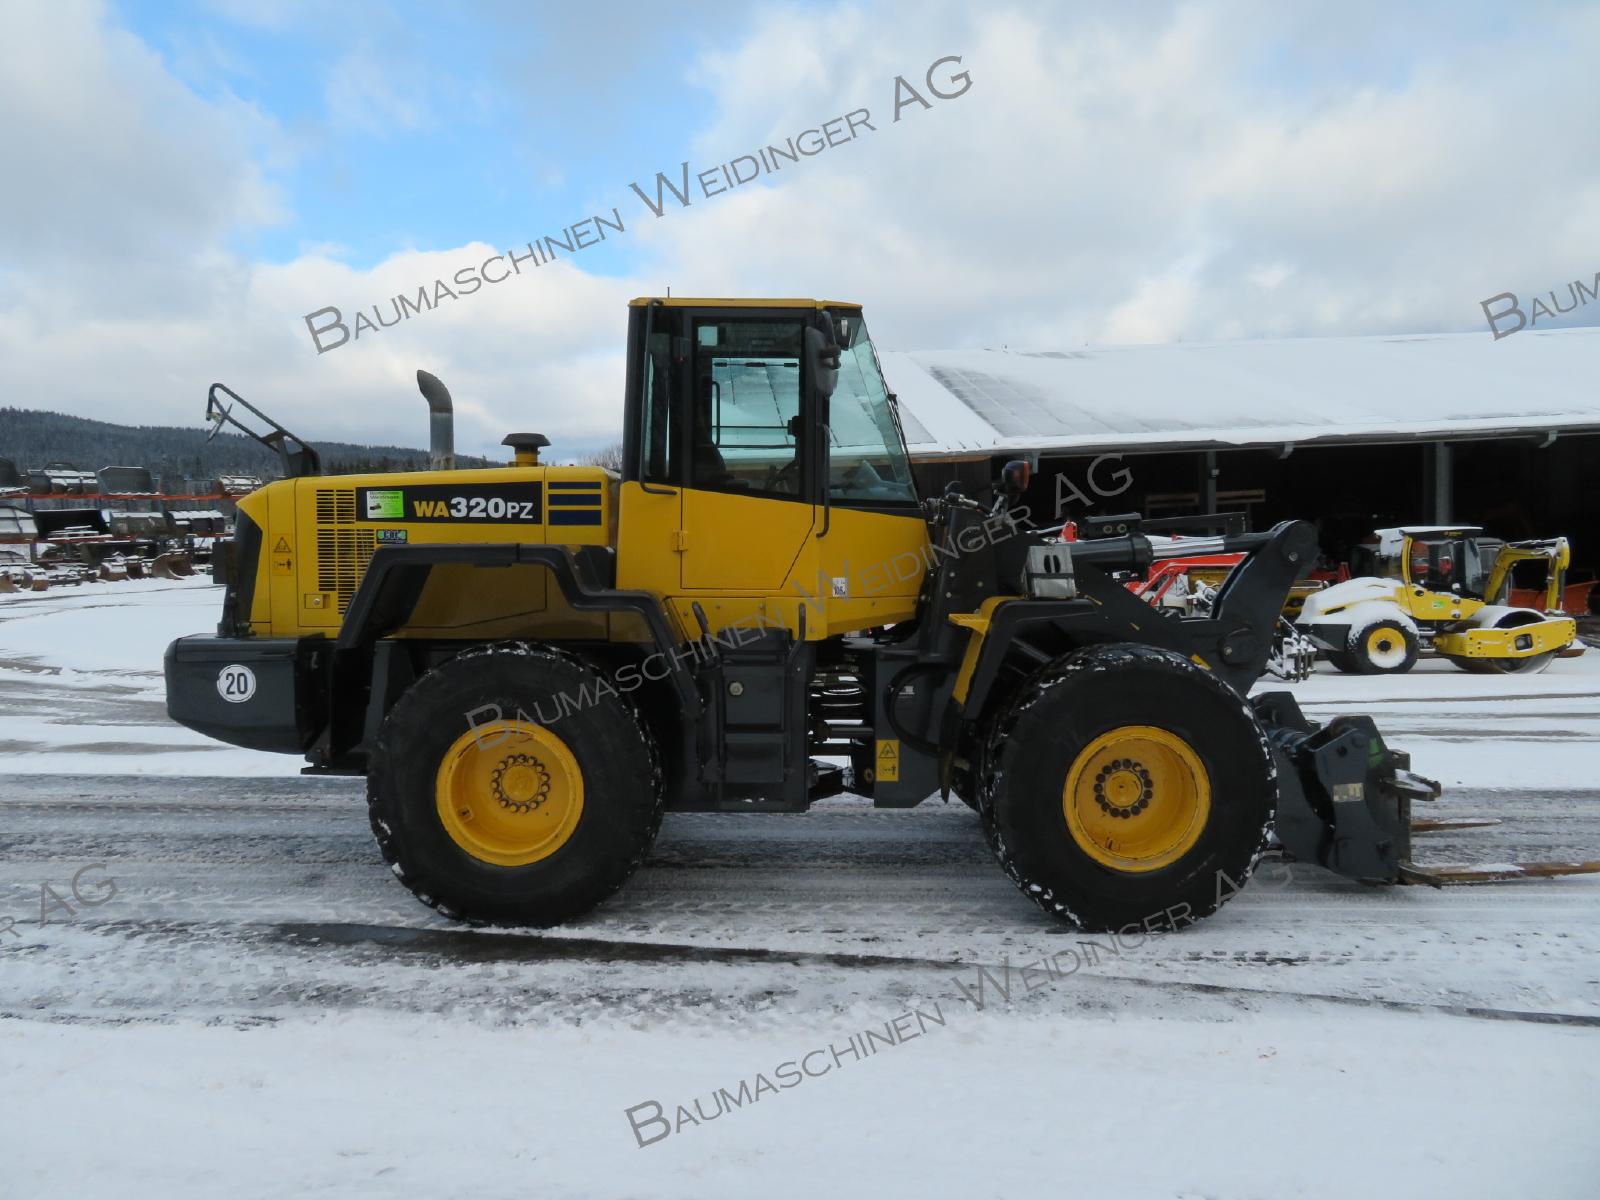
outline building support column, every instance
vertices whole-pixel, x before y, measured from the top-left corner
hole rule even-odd
[[[1437,525],[1446,525],[1452,521],[1453,505],[1452,448],[1448,442],[1434,442],[1430,447],[1430,472],[1432,483],[1430,502],[1430,520]]]
[[[1200,511],[1204,514],[1211,514],[1217,511],[1218,474],[1216,451],[1205,451],[1203,457],[1200,484]]]

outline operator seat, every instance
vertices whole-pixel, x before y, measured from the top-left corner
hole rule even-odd
[[[727,468],[726,462],[713,438],[711,427],[711,403],[712,379],[708,374],[699,381],[695,407],[690,469],[691,486],[712,487],[724,487],[742,484]]]
[[[736,478],[727,470],[725,461],[715,443],[701,437],[701,431],[697,427],[695,443],[692,448],[691,467],[691,483],[696,486],[711,487],[726,486],[736,482]]]

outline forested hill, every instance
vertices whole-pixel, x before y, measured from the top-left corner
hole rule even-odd
[[[46,411],[0,407],[0,458],[10,459],[21,472],[58,461],[91,471],[110,466],[147,467],[159,478],[167,473],[203,479],[234,473],[274,478],[280,471],[276,456],[249,438],[233,433],[221,433],[208,444],[203,428],[146,425],[128,426]],[[428,457],[426,450],[382,445],[367,445],[330,441],[312,441],[329,474],[426,468]],[[487,466],[487,460],[459,456],[458,466]]]

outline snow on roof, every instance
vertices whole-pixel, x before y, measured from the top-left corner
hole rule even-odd
[[[1600,328],[1521,332],[1498,341],[1483,333],[1290,339],[1091,348],[1064,351],[964,350],[879,353],[888,384],[899,395],[907,439],[914,457],[927,458],[1037,450],[1079,453],[1168,448],[1224,448],[1336,442],[1379,442],[1531,431],[1600,431]]]

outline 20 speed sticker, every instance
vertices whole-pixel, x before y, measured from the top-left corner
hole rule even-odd
[[[251,668],[240,664],[229,664],[219,671],[216,687],[223,699],[231,703],[242,703],[252,698],[256,690],[256,678]]]
[[[542,484],[538,482],[498,484],[426,485],[395,488],[357,488],[357,519],[369,521],[443,522],[458,523],[540,523],[543,519]]]

